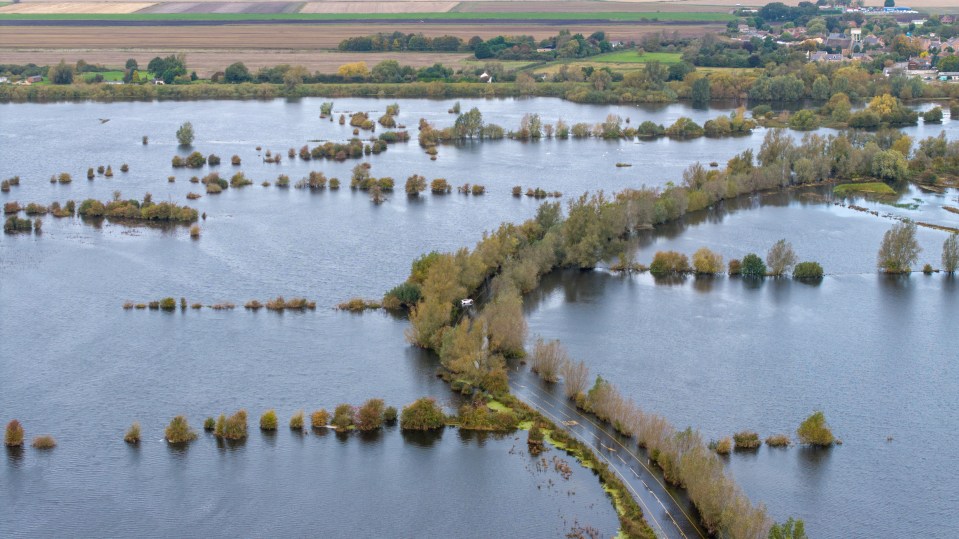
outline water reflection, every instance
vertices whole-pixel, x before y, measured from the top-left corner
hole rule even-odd
[[[442,439],[445,429],[443,428],[424,431],[415,431],[402,429],[401,434],[404,442],[419,447],[428,448],[434,446]]]
[[[23,460],[25,449],[21,446],[13,447],[5,446],[7,457],[8,464],[9,464],[15,469],[20,468]]]

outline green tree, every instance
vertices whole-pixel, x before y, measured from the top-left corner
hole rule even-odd
[[[873,157],[871,167],[872,174],[878,178],[889,181],[898,181],[904,179],[908,171],[908,164],[905,157],[899,152],[894,150],[884,150],[876,153]]]
[[[798,259],[792,248],[791,244],[784,239],[781,239],[774,244],[767,254],[766,261],[770,274],[774,276],[780,276],[789,271],[796,263]]]
[[[925,123],[941,123],[943,118],[943,112],[941,107],[937,106],[925,112],[922,116]]]
[[[236,62],[227,67],[224,73],[224,80],[228,83],[240,83],[252,81],[252,77],[247,67],[241,62]]]
[[[939,58],[937,65],[938,70],[942,72],[959,72],[959,55],[952,54],[954,55],[946,55]]]
[[[706,247],[702,247],[693,254],[692,260],[695,271],[699,274],[713,274],[722,273],[724,266],[722,256],[712,251]]]
[[[753,253],[749,253],[742,259],[741,264],[740,274],[744,276],[755,277],[763,277],[766,273],[766,267],[762,259],[757,255]]]
[[[885,233],[877,258],[878,267],[886,273],[909,273],[911,265],[917,261],[921,249],[916,239],[916,225],[911,222],[903,222],[895,225]]]
[[[457,118],[454,124],[454,128],[459,136],[464,137],[472,138],[480,136],[482,132],[483,124],[482,114],[477,107],[473,107],[468,112],[460,114]]]
[[[825,419],[823,411],[816,411],[800,424],[797,433],[800,443],[823,446],[831,446],[835,439]]]
[[[812,130],[819,127],[819,120],[818,116],[814,111],[807,109],[803,109],[790,116],[789,123],[790,128],[798,130]]]
[[[708,78],[702,77],[695,81],[692,86],[692,98],[694,105],[699,106],[704,105],[709,102],[711,95],[710,84]]]
[[[814,81],[812,87],[812,98],[819,101],[825,101],[831,98],[831,86],[827,77],[823,75],[818,75]]]
[[[74,68],[66,64],[64,60],[61,60],[59,64],[53,66],[49,69],[48,76],[49,79],[53,84],[62,85],[72,84],[74,77]]]
[[[180,145],[185,146],[191,145],[195,138],[195,134],[191,122],[186,122],[180,126],[176,133],[177,139]]]
[[[808,539],[804,529],[804,524],[803,520],[790,517],[786,522],[774,524],[770,529],[768,539]],[[886,0],[891,2],[893,0]]]
[[[959,233],[953,233],[945,241],[943,245],[943,250],[941,260],[943,270],[951,274],[955,272],[959,267]]]
[[[406,430],[428,430],[442,428],[445,424],[445,416],[439,405],[437,405],[434,399],[424,397],[403,408],[400,417],[400,428]]]
[[[884,0],[884,7],[894,7],[895,5],[895,0]]]

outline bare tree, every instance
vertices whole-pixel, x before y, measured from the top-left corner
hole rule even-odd
[[[781,276],[786,272],[791,270],[798,260],[796,255],[792,248],[791,244],[784,239],[781,239],[774,244],[767,254],[766,261],[770,274],[774,276]]]
[[[564,392],[567,397],[574,400],[585,392],[587,388],[589,379],[589,369],[583,361],[578,361],[568,360],[562,364],[560,369],[564,382]]]
[[[570,361],[566,351],[558,340],[553,340],[546,343],[540,336],[535,343],[532,358],[532,371],[536,373],[547,382],[555,382],[559,379],[558,375],[560,370],[564,364]]]

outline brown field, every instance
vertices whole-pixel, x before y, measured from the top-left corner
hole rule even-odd
[[[254,2],[160,2],[140,12],[145,13],[256,13],[261,14],[284,13],[295,13],[302,4],[297,2],[280,2],[276,1]]]
[[[0,13],[33,14],[111,14],[116,13],[121,14],[132,13],[154,5],[153,3],[137,2],[60,2],[54,3],[30,2],[13,4],[0,8]]]
[[[302,65],[312,72],[334,73],[341,64],[363,60],[371,67],[381,61],[390,59],[415,67],[425,67],[438,62],[455,68],[467,66],[465,53],[345,53],[330,51],[300,50],[272,50],[266,51],[201,49],[186,52],[188,69],[196,72],[203,79],[218,71],[222,71],[231,63],[242,60],[251,71],[281,64]],[[157,48],[128,50],[106,49],[32,50],[16,50],[0,49],[0,63],[51,65],[63,60],[70,64],[82,59],[89,63],[121,68],[129,58],[134,58],[141,66],[147,64],[152,58],[183,52],[179,50]]]
[[[422,33],[428,36],[454,35],[466,38],[476,35],[486,39],[503,34],[525,34],[540,39],[555,35],[562,27],[587,35],[598,30],[605,30],[610,40],[635,40],[654,32],[678,32],[682,35],[700,35],[708,30],[715,31],[725,25],[687,25],[677,26],[650,24],[636,25],[580,25],[558,26],[546,24],[455,24],[395,23],[391,24],[371,24],[277,25],[265,24],[192,27],[186,26],[6,26],[0,32],[0,49],[113,49],[175,49],[188,52],[192,49],[230,49],[249,50],[278,49],[286,50],[319,49],[335,49],[340,41],[350,37],[380,32]]]
[[[650,2],[625,0],[617,1],[563,0],[533,0],[528,2],[510,1],[494,1],[473,0],[460,3],[454,11],[459,12],[524,12],[535,11],[577,13],[622,12],[705,12],[728,11],[729,7],[718,8],[714,5],[691,4],[686,2]]]
[[[383,2],[377,1],[331,1],[327,2],[307,2],[299,12],[304,13],[413,13],[448,12],[459,4],[455,1],[387,1]]]

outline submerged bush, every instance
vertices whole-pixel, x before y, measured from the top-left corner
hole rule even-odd
[[[741,275],[741,261],[738,259],[731,259],[728,264],[728,275]]]
[[[48,435],[42,435],[34,438],[31,445],[37,449],[52,449],[57,445],[55,440],[52,436]]]
[[[653,275],[660,276],[675,273],[681,273],[689,271],[689,262],[686,255],[673,251],[660,251],[655,254],[649,270]]]
[[[332,421],[331,423],[339,433],[349,430],[353,423],[354,410],[351,404],[344,403],[337,406],[334,410]]]
[[[431,192],[435,194],[446,194],[451,192],[452,188],[450,184],[444,179],[439,178],[433,180],[430,185]]]
[[[304,425],[304,410],[299,410],[292,415],[289,422],[289,427],[294,430],[302,430]]]
[[[717,274],[722,272],[724,267],[722,256],[703,246],[694,253],[692,258],[694,271],[699,274]]]
[[[835,439],[826,421],[822,411],[816,411],[805,420],[801,424],[797,430],[797,435],[799,439],[800,443],[821,446],[828,446],[832,445]]]
[[[141,430],[139,422],[134,421],[131,425],[127,431],[124,436],[124,441],[131,444],[135,444],[139,443],[141,435]]]
[[[203,427],[205,431],[211,432],[215,430],[216,424],[216,420],[212,416],[205,418]]]
[[[531,359],[531,370],[547,382],[557,382],[559,379],[559,372],[563,365],[570,361],[567,353],[565,349],[561,344],[559,340],[554,340],[546,342],[541,338],[537,338]]]
[[[778,434],[776,435],[772,435],[766,438],[765,442],[767,446],[774,447],[785,447],[789,446],[791,442],[789,436],[782,434]]]
[[[397,421],[398,417],[398,412],[396,408],[392,406],[388,406],[384,411],[383,416],[385,423],[392,425]]]
[[[278,425],[278,421],[277,416],[274,409],[270,409],[263,413],[260,419],[260,429],[262,430],[273,431],[277,430]]]
[[[243,408],[231,416],[227,417],[222,413],[217,420],[214,430],[214,435],[220,438],[231,440],[239,440],[247,437],[247,412]]]
[[[714,443],[713,448],[716,453],[722,455],[728,455],[731,451],[732,446],[732,442],[729,437],[725,437]]]
[[[544,443],[544,439],[545,437],[540,426],[539,421],[534,421],[528,432],[527,445],[530,455],[534,456],[538,455],[546,450]]]
[[[442,410],[433,398],[424,397],[417,400],[402,409],[400,421],[400,427],[405,430],[428,430],[441,428],[445,426],[446,418]]]
[[[793,272],[794,279],[807,280],[821,279],[824,274],[822,266],[816,262],[802,262],[795,265]]]
[[[367,431],[378,429],[382,427],[385,419],[384,416],[385,407],[383,399],[369,399],[356,410],[355,419],[355,425],[358,430]]]
[[[319,428],[326,427],[329,423],[329,413],[324,409],[314,411],[311,415],[311,426],[314,428]]]
[[[419,285],[411,282],[406,282],[395,287],[386,293],[383,300],[383,306],[388,309],[397,309],[401,307],[409,308],[415,306],[423,296]]]
[[[18,447],[22,446],[24,438],[24,429],[18,420],[13,419],[6,426],[5,431],[4,444],[8,447]]]
[[[766,275],[766,266],[762,259],[757,255],[753,253],[749,253],[742,259],[740,272],[742,276],[757,277],[762,277]]]
[[[759,447],[762,443],[757,433],[750,431],[743,431],[738,433],[734,434],[733,438],[735,443],[735,449],[740,450],[755,449]]]
[[[198,435],[191,429],[185,416],[175,416],[165,430],[165,437],[168,442],[173,443],[184,443],[194,440]]]

